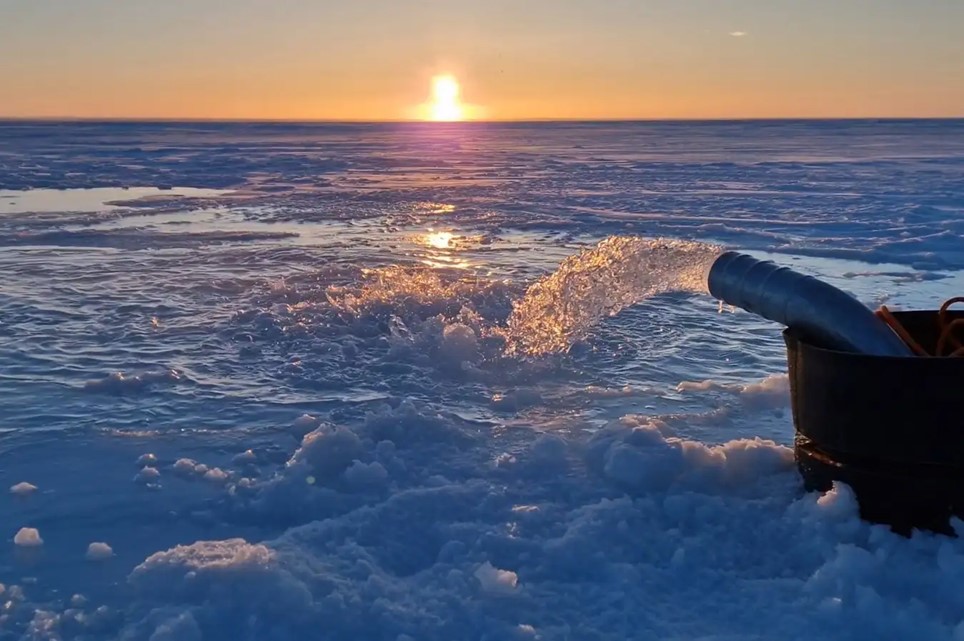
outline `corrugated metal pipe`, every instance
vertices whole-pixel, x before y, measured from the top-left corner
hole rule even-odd
[[[745,254],[729,251],[724,253],[713,263],[708,274],[708,286],[711,295],[727,303],[802,332],[825,348],[881,356],[913,356],[912,352],[896,333],[867,307],[847,293],[817,279]]]

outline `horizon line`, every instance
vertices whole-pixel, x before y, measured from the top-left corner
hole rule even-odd
[[[237,123],[270,124],[417,124],[439,126],[451,126],[481,124],[596,123],[733,122],[783,122],[806,121],[906,121],[910,120],[939,121],[964,120],[964,114],[943,116],[773,116],[730,117],[662,117],[562,118],[472,119],[456,121],[436,121],[416,119],[372,119],[298,118],[190,117],[127,116],[0,116],[0,123],[15,122],[32,122],[43,123],[66,122],[91,123]]]

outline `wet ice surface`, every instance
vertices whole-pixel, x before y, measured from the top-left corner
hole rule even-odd
[[[110,189],[98,203],[79,197],[59,207],[11,207],[0,219],[0,482],[7,543],[0,550],[0,638],[127,639],[865,639],[964,639],[964,544],[924,533],[906,540],[859,521],[847,488],[822,496],[804,495],[788,447],[792,439],[780,327],[742,312],[732,313],[697,291],[665,291],[588,325],[568,352],[513,356],[508,319],[531,285],[570,257],[612,236],[659,238],[743,250],[822,277],[874,306],[930,308],[963,291],[964,126],[961,122],[401,126],[0,124],[0,190]],[[643,291],[582,280],[574,291],[601,310],[620,308],[606,294]]]
[[[177,197],[210,197],[223,194],[222,190],[189,188],[125,187],[119,188],[107,187],[85,188],[10,190],[0,190],[0,214],[24,214],[49,213],[71,211],[94,212],[109,211],[122,207],[121,203],[136,200],[144,200],[159,196],[166,198]]]

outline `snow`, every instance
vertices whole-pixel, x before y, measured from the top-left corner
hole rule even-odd
[[[114,554],[113,550],[107,543],[101,542],[93,542],[88,545],[86,556],[87,559],[93,561],[102,561],[111,558]]]
[[[352,429],[323,427],[315,430],[305,436],[299,448],[287,463],[289,470],[296,470],[306,476],[311,475],[320,480],[325,481],[333,479],[345,472],[356,459],[364,455],[364,446],[356,433]]]
[[[40,536],[38,529],[27,527],[22,527],[16,534],[14,537],[14,544],[21,547],[38,547],[43,545],[43,540]]]
[[[305,414],[295,419],[292,424],[293,432],[300,439],[310,432],[316,429],[320,423],[318,418]]]
[[[924,531],[905,538],[859,518],[857,498],[845,484],[823,494],[805,492],[793,460],[789,389],[780,328],[742,311],[722,314],[694,279],[703,258],[724,245],[819,276],[872,304],[928,309],[964,290],[963,123],[929,122],[523,124],[441,129],[392,125],[0,123],[0,189],[56,190],[64,205],[24,211],[30,192],[0,193],[0,348],[6,368],[0,383],[0,446],[8,521],[43,529],[43,547],[38,530],[24,527],[0,553],[0,637],[91,641],[544,639],[891,639],[964,640],[964,542]],[[121,189],[125,185],[182,186],[214,191],[126,192],[145,199],[99,205],[71,188]],[[700,260],[653,264],[652,250],[685,249]]]
[[[208,469],[204,472],[203,477],[205,480],[217,483],[224,483],[229,477],[229,473],[219,468],[215,467],[215,468]]]
[[[515,591],[518,586],[518,577],[516,573],[511,571],[499,569],[494,567],[487,561],[475,571],[474,575],[479,581],[482,590],[486,592],[498,594],[509,594]]]
[[[196,461],[186,458],[180,458],[175,461],[173,468],[174,472],[183,475],[195,474],[198,466]]]
[[[149,466],[143,466],[134,477],[135,482],[143,484],[151,484],[156,483],[161,476],[160,472],[157,468]]]
[[[235,456],[233,460],[236,464],[252,463],[256,462],[258,457],[252,449],[248,449],[243,452]]]
[[[361,489],[383,486],[387,482],[389,475],[387,471],[383,465],[377,461],[366,463],[356,460],[344,471],[343,476],[350,486]]]
[[[38,487],[28,482],[20,482],[10,487],[10,492],[15,495],[20,496],[25,496],[35,493]]]

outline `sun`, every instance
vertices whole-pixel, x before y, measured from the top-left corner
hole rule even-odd
[[[432,80],[432,102],[430,106],[430,118],[434,121],[461,121],[464,117],[464,110],[459,98],[460,88],[458,81],[453,75],[436,75]]]

